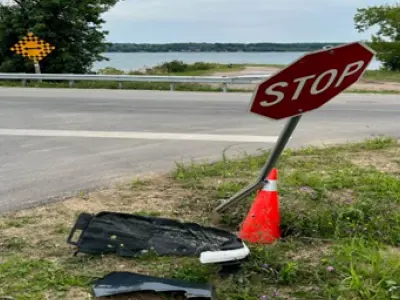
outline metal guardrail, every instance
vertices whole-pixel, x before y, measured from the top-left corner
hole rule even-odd
[[[0,80],[21,80],[24,87],[29,79],[41,82],[44,81],[69,81],[69,87],[72,87],[76,81],[109,81],[118,82],[118,86],[121,90],[123,87],[123,82],[162,82],[169,83],[171,91],[173,91],[176,83],[186,83],[209,84],[211,83],[222,84],[223,90],[226,93],[228,84],[247,84],[252,83],[255,81],[260,81],[271,76],[272,75],[256,75],[234,76],[163,76],[141,75],[101,75],[97,74],[93,75],[85,74],[40,74],[18,73],[0,73]]]

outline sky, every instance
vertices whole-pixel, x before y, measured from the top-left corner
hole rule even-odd
[[[347,42],[369,39],[371,32],[360,34],[354,28],[353,18],[356,13],[356,9],[376,5],[397,3],[395,0],[122,0],[103,16],[107,23],[102,27],[110,32],[106,40],[113,42],[154,43],[189,42],[236,42],[240,43],[265,42]]]

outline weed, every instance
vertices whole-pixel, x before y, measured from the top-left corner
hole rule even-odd
[[[0,296],[6,296],[15,295],[19,299],[44,299],[44,292],[48,290],[59,291],[65,290],[72,286],[83,287],[87,286],[90,281],[90,279],[80,276],[74,276],[70,274],[55,263],[45,260],[24,259],[17,256],[12,256],[0,265]]]
[[[23,227],[30,224],[35,224],[37,220],[36,219],[35,217],[31,217],[21,216],[23,217],[19,217],[11,218],[3,222],[0,222],[0,229],[4,229],[12,227],[19,228]]]
[[[83,200],[87,200],[89,199],[88,194],[86,191],[81,190],[79,193],[79,196],[77,196]]]
[[[135,213],[136,215],[147,216],[151,216],[156,217],[161,216],[161,213],[160,212],[148,211],[136,211]]]
[[[141,187],[150,185],[151,183],[150,181],[146,180],[138,179],[136,179],[132,181],[130,187],[132,189],[139,188]]]
[[[25,239],[24,238],[16,237],[11,237],[9,238],[2,238],[0,241],[0,252],[11,251],[20,251],[27,246],[27,243]]]
[[[175,266],[175,268],[170,271],[171,278],[173,278],[200,283],[207,283],[212,275],[216,273],[217,267],[213,266],[205,265],[201,265],[196,261],[190,260]]]
[[[400,277],[400,264],[399,255],[389,252],[387,246],[373,240],[362,238],[348,240],[343,243],[339,243],[334,246],[334,254],[328,259],[327,263],[334,266],[334,271],[327,277],[328,281],[329,287],[326,291],[326,296],[336,298],[340,296],[345,299],[354,297],[358,299],[399,299],[400,295],[400,283],[398,282]]]

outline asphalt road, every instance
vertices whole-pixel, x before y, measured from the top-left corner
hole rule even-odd
[[[72,195],[80,191],[104,186],[142,174],[169,170],[176,162],[207,159],[212,160],[220,158],[223,150],[230,146],[228,154],[235,155],[243,151],[253,152],[259,149],[272,147],[286,121],[274,121],[262,118],[247,112],[251,94],[166,92],[109,90],[69,90],[1,88],[0,93],[0,202],[0,212],[18,209]],[[377,135],[400,136],[400,96],[343,94],[318,110],[304,115],[289,144],[293,147],[310,144],[332,143],[358,140]]]

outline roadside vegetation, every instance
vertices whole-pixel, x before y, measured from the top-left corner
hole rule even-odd
[[[167,62],[141,71],[131,71],[125,72],[112,67],[109,67],[99,70],[98,74],[123,75],[121,74],[130,75],[163,75],[180,76],[178,75],[189,76],[193,75],[195,76],[210,75],[219,72],[224,72],[241,71],[246,69],[246,67],[267,67],[279,69],[282,69],[286,66],[282,64],[223,64],[204,62],[197,62],[192,64],[188,64],[181,61],[174,60],[174,61]],[[378,70],[367,70],[364,74],[362,80],[368,81],[393,82],[400,83],[400,72],[396,71]]]
[[[66,244],[66,238],[78,214],[82,212],[117,211],[169,217],[211,225],[210,215],[220,199],[229,197],[256,178],[268,152],[262,152],[256,156],[241,154],[236,157],[223,156],[219,162],[196,164],[178,164],[171,173],[155,177],[137,178],[128,183],[111,189],[88,192],[58,203],[6,215],[0,218],[0,299],[91,299],[91,281],[113,271],[129,271],[201,282],[212,282],[216,287],[219,300],[300,299],[400,299],[400,145],[395,139],[380,137],[362,142],[318,148],[286,149],[277,166],[279,171],[278,184],[282,223],[282,239],[273,245],[250,245],[251,255],[238,273],[225,277],[218,276],[218,266],[202,266],[196,258],[158,257],[150,254],[138,259],[129,259],[111,255],[96,258],[83,254],[73,257],[73,248]],[[226,213],[220,226],[236,231],[254,199],[254,195]],[[151,300],[172,299],[156,294],[132,294],[134,299]]]
[[[174,76],[208,76],[217,74],[229,76],[230,74],[239,72],[254,67],[268,69],[272,69],[268,73],[274,72],[279,69],[285,67],[284,65],[270,64],[224,64],[205,62],[196,62],[192,64],[188,64],[181,61],[174,60],[160,64],[150,68],[132,71],[124,71],[111,67],[107,67],[99,70],[96,74],[117,75],[151,75]],[[31,80],[26,82],[24,86],[29,87],[58,88],[67,88],[69,87],[91,89],[121,89],[144,90],[157,90],[162,91],[171,89],[171,85],[166,82],[159,82],[155,83],[149,82],[121,82],[121,83],[109,81],[102,82],[96,81],[77,81],[71,86],[69,82],[63,81],[56,82],[52,81],[48,81],[40,82]],[[400,72],[377,70],[368,70],[360,82],[371,84],[390,83],[400,83]],[[223,91],[223,84],[218,84],[174,83],[174,90],[179,91],[195,91],[214,92]],[[345,92],[360,93],[376,93],[395,94],[400,93],[400,86],[390,86],[387,88],[378,90],[373,88],[365,87],[353,87]],[[227,92],[252,92],[256,83],[241,85],[242,84],[227,85]],[[0,86],[20,87],[23,86],[21,81],[0,81]],[[257,74],[264,73],[260,70]]]
[[[101,69],[97,72],[98,74],[121,75],[155,75],[184,76],[196,76],[207,75],[211,74],[215,72],[226,72],[242,70],[244,69],[246,65],[240,64],[224,64],[205,62],[196,62],[192,64],[187,64],[182,61],[174,60],[172,61],[163,63],[147,69],[138,71],[131,71],[125,72],[121,70],[111,67]]]

